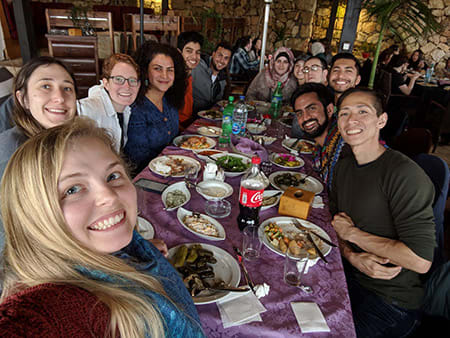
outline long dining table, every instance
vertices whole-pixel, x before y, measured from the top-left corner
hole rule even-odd
[[[347,285],[340,253],[338,248],[333,248],[327,256],[328,264],[320,260],[302,278],[303,283],[312,287],[314,292],[308,295],[298,288],[286,284],[283,279],[283,270],[284,258],[273,252],[263,245],[260,258],[255,261],[244,262],[254,284],[268,284],[270,288],[269,294],[259,299],[267,311],[261,314],[262,320],[224,329],[217,305],[214,303],[196,306],[207,337],[297,337],[301,336],[322,337],[356,337]],[[230,216],[218,220],[226,230],[226,239],[222,241],[211,241],[203,239],[188,231],[177,220],[176,211],[165,211],[160,194],[138,189],[138,204],[140,215],[153,225],[155,232],[155,238],[163,239],[169,248],[185,243],[204,243],[220,247],[235,257],[233,246],[241,247],[242,237],[236,221],[239,211],[238,195],[241,176],[237,177],[226,177],[225,181],[233,187],[234,192],[227,200],[231,203],[232,209]],[[302,334],[291,307],[291,302],[316,302],[322,312],[331,331]],[[329,236],[333,242],[337,244],[337,236],[331,225],[331,216],[328,209],[328,198],[325,188],[321,195],[326,208],[312,208],[307,220],[321,227]],[[164,178],[154,173],[147,167],[135,177],[135,181],[142,178],[169,184],[176,183],[184,178]],[[204,213],[205,199],[191,188],[191,199],[184,207],[189,210]],[[170,145],[161,151],[163,156],[172,154],[188,156],[197,159],[204,168],[205,162],[197,158],[193,152]],[[220,122],[198,119],[182,133],[189,134],[197,134],[197,127],[204,125],[213,125],[220,126]],[[277,206],[260,212],[260,222],[272,217],[279,216]],[[281,139],[265,147],[270,152],[288,152],[281,145]],[[301,155],[306,164],[297,171],[310,173],[312,168],[311,155]],[[273,165],[272,170],[288,170]],[[275,134],[273,128],[268,127],[268,134]],[[242,277],[240,285],[246,284]],[[202,170],[199,174],[201,180]],[[287,126],[285,132],[289,132]]]

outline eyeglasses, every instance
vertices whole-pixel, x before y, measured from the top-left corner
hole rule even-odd
[[[307,66],[303,68],[302,72],[305,73],[309,73],[311,71],[318,71],[318,70],[323,68],[322,66],[316,65],[312,65],[311,67],[307,67]]]
[[[125,78],[122,76],[110,76],[109,79],[112,79],[114,83],[118,85],[122,85],[127,81],[130,87],[136,87],[138,86],[140,81],[137,79],[133,77],[129,78]]]

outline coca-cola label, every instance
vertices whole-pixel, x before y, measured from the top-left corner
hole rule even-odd
[[[239,201],[241,205],[248,207],[260,207],[262,204],[263,194],[264,190],[251,190],[244,188],[246,187],[241,186],[240,191],[240,196]]]

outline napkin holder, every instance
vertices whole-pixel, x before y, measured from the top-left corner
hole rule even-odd
[[[283,215],[297,217],[303,219],[307,219],[310,209],[314,199],[315,193],[298,188],[293,187],[289,187],[283,194],[280,199],[278,214]]]

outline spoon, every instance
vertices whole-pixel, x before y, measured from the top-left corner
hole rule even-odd
[[[312,287],[305,285],[299,285],[295,287],[302,289],[301,290],[304,292],[308,294],[313,293],[313,291]]]

